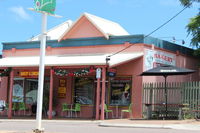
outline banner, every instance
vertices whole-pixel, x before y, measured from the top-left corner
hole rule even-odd
[[[40,11],[45,12],[50,14],[54,14],[56,6],[56,0],[34,0],[34,4],[35,4],[34,8],[36,11]]]

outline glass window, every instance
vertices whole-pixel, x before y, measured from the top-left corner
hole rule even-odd
[[[33,104],[37,102],[37,95],[38,83],[38,79],[26,79],[26,86],[27,84],[26,91],[26,104]]]
[[[82,77],[78,78],[75,78],[75,82],[74,97],[75,95],[74,101],[75,103],[86,104],[93,104],[94,102],[94,79],[90,77]]]
[[[130,101],[131,99],[130,93],[131,91],[131,87],[132,81],[131,77],[117,77],[111,80],[110,81],[110,105],[128,105],[132,102]]]

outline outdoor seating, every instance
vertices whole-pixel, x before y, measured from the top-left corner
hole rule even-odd
[[[106,113],[106,117],[108,120],[108,113],[111,113],[112,115],[112,119],[113,117],[113,111],[108,109],[108,108],[107,104],[104,104],[104,112]]]
[[[196,120],[199,120],[200,116],[199,113],[200,115],[200,105],[198,105],[196,109],[197,110],[192,110],[194,117]]]
[[[75,117],[77,117],[77,112],[80,112],[80,117],[81,115],[81,104],[79,103],[75,103],[75,105],[74,109],[70,109],[71,113],[72,111],[72,116],[74,111],[75,113]]]
[[[132,104],[130,104],[127,110],[121,110],[121,118],[123,118],[123,114],[125,113],[129,113],[131,116],[132,110]]]
[[[62,114],[60,115],[64,116],[64,112],[68,113],[68,117],[71,115],[69,105],[67,103],[63,103],[62,106]]]

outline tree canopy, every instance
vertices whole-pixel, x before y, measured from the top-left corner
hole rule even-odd
[[[197,47],[195,48],[200,49],[200,9],[198,13],[197,11],[197,15],[191,18],[189,22],[186,27],[187,29],[188,34],[191,34],[192,35],[191,44],[191,45]],[[200,0],[180,0],[181,4],[186,7],[191,7],[195,2],[200,3]],[[200,51],[199,49],[198,52],[199,51]],[[199,52],[198,53],[200,54]]]

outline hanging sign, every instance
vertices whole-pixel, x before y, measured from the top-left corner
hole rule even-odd
[[[115,77],[116,75],[116,69],[112,68],[111,67],[108,71],[108,76],[111,77]]]
[[[97,80],[99,78],[101,78],[101,68],[97,68],[96,71],[96,76]]]
[[[45,12],[49,14],[54,14],[56,6],[56,0],[34,0],[34,5],[35,3],[34,10],[41,12]]]

